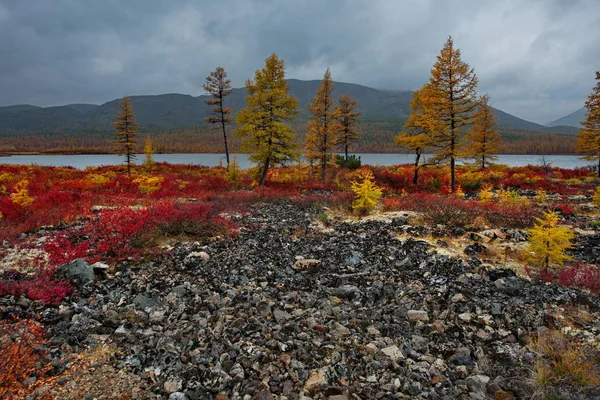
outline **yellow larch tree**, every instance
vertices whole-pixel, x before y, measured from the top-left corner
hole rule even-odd
[[[418,184],[419,169],[427,164],[421,163],[422,152],[427,148],[434,145],[432,132],[436,129],[441,129],[444,127],[439,127],[439,120],[435,114],[435,109],[427,108],[427,103],[430,99],[429,91],[430,87],[427,85],[414,92],[410,104],[411,113],[402,130],[394,139],[395,143],[399,146],[415,153],[415,160],[413,170],[413,184]]]
[[[537,218],[534,227],[529,230],[530,235],[528,245],[529,257],[529,261],[534,264],[541,265],[547,274],[550,264],[562,265],[567,260],[572,259],[564,252],[572,246],[572,241],[575,236],[573,232],[570,228],[563,226],[558,226],[559,218],[557,214],[553,212],[546,212],[542,218]]]
[[[129,96],[124,96],[119,106],[119,111],[116,116],[114,123],[116,134],[116,140],[119,154],[124,155],[126,162],[128,176],[131,172],[131,168],[135,156],[134,149],[138,132],[138,127],[136,123],[133,109],[130,103]]]
[[[145,156],[144,165],[149,166],[153,164],[154,164],[153,156],[154,152],[154,149],[152,141],[149,137],[147,137],[144,143],[144,152]]]
[[[471,128],[467,131],[467,140],[463,151],[462,156],[466,158],[475,160],[475,164],[480,166],[483,171],[491,162],[497,160],[497,154],[502,148],[502,142],[495,115],[492,109],[489,105],[489,95],[484,95],[479,100],[476,110]]]
[[[431,109],[443,128],[431,130],[432,142],[438,147],[433,158],[450,164],[450,179],[452,193],[456,189],[455,175],[455,164],[460,152],[466,127],[472,124],[474,112],[478,103],[476,93],[478,79],[470,65],[461,60],[461,51],[454,48],[453,39],[449,36],[431,71],[426,110]]]
[[[278,58],[276,54],[272,54],[266,59],[264,68],[256,71],[254,80],[247,79],[245,88],[247,93],[246,100],[247,106],[238,112],[236,119],[238,127],[236,134],[242,139],[242,150],[250,154],[249,160],[257,164],[259,168],[259,186],[264,186],[269,167],[284,164],[298,158],[294,142],[294,130],[285,123],[292,121],[298,113],[298,102],[296,98],[288,94],[289,86],[285,78],[285,70],[284,61]]]
[[[228,167],[230,162],[228,145],[226,127],[232,120],[231,113],[231,108],[224,105],[224,100],[232,91],[230,81],[227,77],[227,73],[223,68],[219,66],[206,78],[206,82],[203,88],[212,98],[203,101],[210,106],[210,115],[205,118],[208,123],[213,125],[217,125],[221,128],[223,136],[226,159]]]
[[[324,74],[323,79],[312,102],[308,104],[308,111],[312,114],[312,118],[307,123],[307,132],[305,144],[305,156],[311,163],[316,162],[320,167],[321,180],[325,182],[327,165],[332,162],[332,158],[336,145],[336,133],[335,108],[332,97],[333,84],[330,71],[328,68]]]
[[[585,120],[581,123],[582,127],[578,136],[577,149],[579,153],[583,154],[584,159],[597,162],[598,172],[600,178],[600,72],[596,71],[596,77],[597,83],[585,104],[586,111]]]
[[[338,104],[335,109],[335,114],[334,116],[337,122],[337,142],[344,154],[346,160],[348,160],[348,151],[351,145],[360,139],[360,133],[357,128],[358,119],[362,113],[361,111],[357,111],[357,101],[347,94],[339,97]]]

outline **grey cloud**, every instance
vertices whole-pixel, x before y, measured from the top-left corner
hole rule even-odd
[[[199,95],[205,76],[219,64],[226,68],[234,85],[238,87],[263,65],[265,57],[275,52],[286,61],[287,77],[318,80],[329,66],[334,79],[387,89],[414,90],[426,82],[435,59],[448,35],[452,35],[465,60],[474,68],[480,79],[480,92],[491,94],[495,106],[515,115],[538,122],[546,122],[569,113],[582,106],[594,83],[594,71],[600,68],[600,55],[596,41],[600,34],[600,3],[595,0],[508,0],[500,2],[491,0],[335,0],[225,0],[221,1],[167,0],[0,0],[0,105],[27,103],[45,106],[77,102],[101,103],[123,95],[177,92]]]

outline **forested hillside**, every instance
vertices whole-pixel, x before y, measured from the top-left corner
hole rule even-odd
[[[110,152],[114,131],[112,125],[120,98],[100,105],[78,104],[44,108],[30,105],[20,105],[0,107],[0,151]],[[222,152],[222,142],[218,132],[207,125],[204,120],[208,113],[208,107],[204,102],[208,97],[172,93],[159,95],[130,96],[142,137],[151,137],[158,152]],[[397,152],[397,148],[392,145],[394,137],[402,127],[410,112],[409,103],[413,93],[409,91],[384,91],[355,84],[336,82],[332,96],[337,100],[342,94],[348,94],[358,102],[358,107],[362,112],[360,128],[362,139],[353,151],[364,152]],[[494,109],[503,136],[506,142],[505,153],[556,154],[573,154],[577,128],[564,126],[547,127],[524,120],[499,110]],[[313,98],[320,81],[316,80],[308,81],[289,79],[290,93],[298,99],[301,112],[293,124],[299,144],[304,140],[307,115],[307,105]],[[234,89],[226,101],[235,114],[245,105],[245,89]],[[238,150],[239,141],[232,137],[232,151]]]

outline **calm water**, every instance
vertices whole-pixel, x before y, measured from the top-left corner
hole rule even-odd
[[[123,156],[113,155],[14,155],[6,157],[0,157],[0,164],[16,164],[50,166],[69,166],[81,169],[91,166],[115,165],[122,164],[124,160]],[[225,156],[221,154],[157,154],[153,156],[155,161],[177,164],[189,164],[211,166],[226,165]],[[387,166],[391,165],[414,163],[414,155],[410,154],[358,154],[361,158],[363,164]],[[542,165],[542,156],[536,155],[500,155],[497,162],[511,166]],[[554,166],[564,168],[572,168],[588,166],[594,164],[574,156],[562,156],[550,155],[544,157],[546,162]],[[253,165],[248,160],[248,156],[244,154],[235,155],[241,169],[245,169]],[[144,154],[137,156],[137,162],[141,163],[144,159]]]

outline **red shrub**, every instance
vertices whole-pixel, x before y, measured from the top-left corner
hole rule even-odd
[[[382,203],[382,211],[394,211],[401,210],[402,208],[402,198],[398,196],[391,196],[383,198]]]
[[[412,185],[412,177],[411,172],[407,170],[403,170],[400,172],[396,171],[392,171],[388,168],[378,167],[373,167],[372,170],[374,175],[375,181],[377,185],[390,192],[398,192],[408,186]]]
[[[101,259],[119,261],[131,257],[135,259],[141,255],[142,250],[137,242],[148,227],[148,211],[144,209],[119,208],[114,210],[105,210],[85,224],[83,229],[73,228],[61,232],[46,242],[44,249],[49,255],[51,264],[58,265],[80,257],[84,258],[89,262],[95,262]]]
[[[472,201],[466,201],[454,197],[423,194],[413,194],[403,198],[400,202],[400,208],[406,210],[412,210],[422,213],[425,220],[434,225],[438,224],[456,227],[463,227],[473,224],[474,220],[481,214],[477,203]]]
[[[31,320],[24,320],[15,319],[13,320],[0,322],[0,397],[7,399],[26,398],[22,382],[34,374],[40,375],[49,369],[48,363],[45,359],[46,352],[44,348],[45,341],[43,329],[41,325]]]
[[[217,233],[224,233],[233,228],[234,224],[229,220],[218,215],[220,211],[212,203],[196,202],[178,202],[170,201],[158,203],[149,209],[149,213],[148,217],[152,227],[156,228],[161,233],[168,236],[186,235],[199,236],[211,235]]]
[[[580,263],[566,267],[558,271],[531,270],[526,267],[526,272],[531,276],[542,280],[546,282],[557,282],[565,286],[571,287],[588,289],[595,295],[600,295],[600,266],[593,264],[585,264]]]
[[[18,273],[6,273],[0,283],[0,296],[10,295],[17,296],[24,295],[33,300],[39,300],[48,305],[58,305],[66,297],[70,295],[73,291],[72,285],[67,281],[52,280],[48,271],[42,271],[34,277],[25,277]]]
[[[506,206],[497,204],[486,204],[483,213],[484,217],[492,226],[508,228],[528,228],[534,225],[534,217],[539,216],[540,211],[529,205],[519,204]]]

